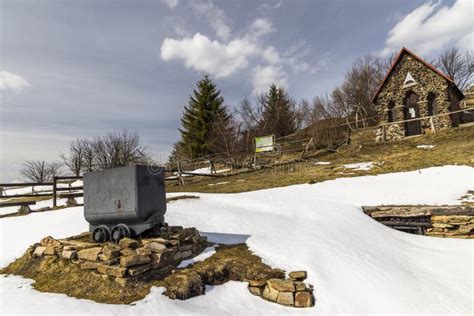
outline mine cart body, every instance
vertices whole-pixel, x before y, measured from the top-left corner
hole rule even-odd
[[[113,235],[115,228],[120,226],[125,230],[129,230],[128,235],[137,235],[164,223],[164,215],[166,211],[166,202],[164,172],[163,168],[154,169],[140,165],[129,166],[86,173],[84,177],[84,215],[90,226],[90,231],[93,232],[101,227]],[[125,236],[120,237],[128,237],[125,231]]]

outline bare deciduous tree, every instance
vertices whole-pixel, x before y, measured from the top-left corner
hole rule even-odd
[[[94,155],[94,166],[99,169],[106,169],[125,166],[133,164],[143,164],[148,163],[151,159],[146,150],[140,143],[139,135],[135,132],[130,132],[126,130],[121,132],[109,133],[102,137],[96,137],[92,142],[92,147]]]
[[[24,178],[36,183],[48,183],[53,181],[53,177],[61,175],[61,163],[57,162],[53,162],[37,161],[31,160],[25,162],[20,170],[20,173]]]
[[[471,53],[467,51],[462,54],[458,47],[453,47],[446,50],[440,55],[437,63],[443,72],[452,78],[460,90],[463,91],[469,88],[470,84],[472,83],[474,67],[474,61],[473,57]]]
[[[70,170],[75,176],[79,176],[83,169],[84,157],[84,152],[85,152],[83,144],[83,140],[79,139],[70,143],[69,150],[69,155],[61,155],[62,160],[63,158],[64,163]]]

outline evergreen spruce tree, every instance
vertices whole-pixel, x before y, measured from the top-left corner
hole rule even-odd
[[[206,74],[204,78],[198,81],[192,95],[190,95],[188,103],[185,107],[181,121],[182,127],[180,130],[181,134],[181,140],[178,145],[183,152],[190,158],[197,158],[208,154],[212,154],[211,141],[210,137],[214,126],[217,122],[228,121],[230,117],[224,104],[224,99],[214,83]]]
[[[274,134],[276,138],[288,135],[295,131],[295,118],[292,106],[292,102],[283,88],[279,88],[274,83],[270,87],[268,92],[265,97],[262,116],[261,129],[265,134]]]

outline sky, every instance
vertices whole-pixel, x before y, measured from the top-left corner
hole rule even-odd
[[[131,130],[139,133],[143,143],[158,161],[165,161],[174,143],[179,140],[180,117],[197,80],[207,73],[214,79],[230,109],[235,108],[243,98],[253,99],[272,83],[285,87],[295,100],[310,99],[332,90],[342,82],[346,71],[356,59],[368,53],[386,57],[403,46],[423,56],[434,56],[452,44],[474,52],[473,29],[474,0],[443,1],[401,0],[239,0],[153,0],[41,0],[0,0],[0,182],[19,180],[18,171],[25,160],[59,160],[60,155],[67,152],[69,143],[76,138],[100,136],[109,131]]]

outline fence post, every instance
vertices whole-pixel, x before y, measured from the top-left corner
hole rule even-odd
[[[184,186],[185,185],[184,180],[182,176],[181,166],[181,162],[178,162],[178,172],[179,184],[180,184]]]
[[[436,129],[435,129],[433,116],[431,116],[429,120],[431,130],[433,134],[436,134]]]
[[[57,205],[57,178],[55,177],[53,177],[53,207],[56,207]]]

